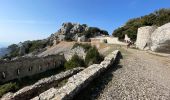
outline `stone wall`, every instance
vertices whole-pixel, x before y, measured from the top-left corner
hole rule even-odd
[[[29,76],[43,72],[54,68],[60,67],[64,65],[65,59],[63,55],[53,55],[49,56],[40,58],[21,58],[17,60],[11,61],[1,61],[0,64],[0,83],[2,83],[15,79],[23,78],[24,77]]]
[[[91,38],[91,42],[95,44],[100,43],[102,43],[106,41],[108,44],[113,44],[126,45],[126,43],[120,42],[117,37],[116,37],[103,36],[99,37]]]
[[[156,28],[155,26],[144,26],[146,27],[142,27],[138,28],[137,37],[136,43],[136,47],[142,50],[146,50],[150,49],[151,41],[151,35],[154,31]]]
[[[96,78],[103,72],[110,67],[114,67],[114,63],[115,64],[119,61],[121,53],[117,50],[113,52],[112,53],[105,57],[104,61],[103,61],[99,64],[94,64],[85,69],[84,70],[69,78],[67,83],[62,87],[58,89],[54,88],[50,88],[50,89],[44,92],[32,99],[33,100],[69,100],[71,99],[91,82]]]
[[[63,72],[60,73],[52,76],[50,77],[44,78],[40,80],[34,84],[29,86],[27,86],[21,89],[15,93],[8,93],[1,98],[1,100],[26,100],[30,99],[35,96],[43,92],[48,89],[56,86],[56,84],[57,86],[59,82],[75,74],[83,70],[84,68],[79,67],[77,68],[76,68]]]

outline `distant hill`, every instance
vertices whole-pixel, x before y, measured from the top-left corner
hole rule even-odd
[[[0,57],[1,57],[8,53],[10,51],[6,48],[0,48]]]
[[[152,13],[151,13],[148,15],[143,16],[136,18],[131,19],[126,22],[124,26],[120,27],[113,31],[112,35],[116,37],[119,37],[119,39],[124,39],[126,33],[131,39],[131,40],[135,41],[137,36],[137,31],[139,27],[146,26],[153,26],[153,25],[157,26],[161,26],[169,22],[170,22],[170,9],[161,9],[156,11]]]

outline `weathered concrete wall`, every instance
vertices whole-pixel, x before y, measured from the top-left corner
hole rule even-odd
[[[113,52],[106,57],[105,57],[104,61],[99,64],[95,64],[90,66],[82,71],[73,76],[69,78],[67,83],[62,87],[58,89],[54,88],[52,88],[42,93],[38,96],[37,96],[31,100],[69,100],[73,98],[78,92],[84,88],[92,81],[93,81],[93,79],[97,78],[101,73],[110,67],[114,67],[114,63],[117,63],[119,60],[120,54],[121,53],[117,50]]]
[[[91,38],[91,42],[94,43],[102,43],[106,40],[108,44],[113,44],[126,45],[126,43],[120,42],[117,37],[107,37],[101,36],[103,37],[99,37]]]
[[[157,27],[153,26],[144,26],[146,27],[142,27],[138,28],[137,37],[136,43],[136,47],[142,50],[149,50],[150,49],[151,41],[151,35]]]
[[[63,66],[65,61],[65,59],[63,55],[52,55],[54,56],[49,56],[41,58],[23,58],[13,61],[4,61],[0,62],[0,83],[2,83],[15,79],[22,78],[28,76],[29,76],[43,72],[48,70],[51,69]]]
[[[2,100],[26,100],[30,99],[35,96],[39,94],[40,93],[44,92],[46,90],[55,86],[61,81],[64,79],[65,79],[83,70],[85,68],[79,67],[77,68],[76,68],[63,72],[60,73],[50,77],[46,78],[40,80],[34,84],[30,86],[27,86],[21,89],[15,93],[10,93],[10,96],[8,95],[3,96],[1,99]]]

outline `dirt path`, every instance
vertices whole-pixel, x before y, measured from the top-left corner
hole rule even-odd
[[[169,100],[170,98],[170,58],[157,56],[151,54],[145,53],[147,52],[136,50],[130,49],[127,51],[131,53],[127,56],[122,60],[121,59],[120,65],[123,67],[109,73],[113,75],[112,78],[105,87],[98,95],[97,98],[99,100],[121,100],[125,99],[126,100],[149,100]],[[107,76],[108,75],[104,76],[107,77]]]

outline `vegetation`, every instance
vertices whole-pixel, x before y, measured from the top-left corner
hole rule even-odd
[[[0,97],[2,97],[2,95],[8,92],[17,90],[19,88],[17,84],[15,83],[9,82],[11,83],[7,83],[3,85],[0,85]]]
[[[86,65],[90,65],[95,63],[96,64],[100,63],[103,59],[104,59],[102,55],[101,56],[96,47],[91,47],[93,48],[90,48],[87,52],[85,59],[85,61]]]
[[[100,63],[103,59],[104,57],[101,55],[100,54],[97,49],[96,47],[93,47],[89,44],[82,44],[76,43],[73,47],[72,49],[77,47],[79,46],[85,49],[86,53],[87,53],[85,59],[86,60],[84,60],[80,58],[79,57],[78,55],[74,55],[71,59],[70,61],[69,59],[69,61],[65,63],[65,68],[68,69],[74,68],[77,67],[83,67],[81,66],[85,67],[86,65],[86,67],[95,63],[95,64]]]
[[[148,15],[143,16],[138,18],[131,19],[128,21],[127,22],[124,26],[117,28],[119,29],[114,30],[113,34],[112,35],[117,37],[121,40],[122,38],[123,40],[126,33],[134,42],[136,40],[137,34],[137,29],[140,27],[145,26],[149,26],[153,25],[160,26],[169,22],[170,22],[170,9],[161,9],[159,10],[154,12]]]
[[[48,45],[50,45],[49,42],[50,41],[42,40],[37,40],[33,41],[26,41],[20,44],[24,47],[25,51],[25,54],[31,53],[31,52],[39,50],[44,48]],[[21,56],[23,55],[19,53],[21,52],[20,51],[21,47],[20,46],[16,44],[11,44],[13,45],[8,46],[8,50],[10,50],[10,53],[4,56],[3,58],[7,58],[10,59],[14,57]]]
[[[64,66],[66,70],[71,69],[77,67],[84,67],[85,66],[84,61],[84,60],[79,57],[79,56],[75,54],[68,62],[66,62]]]

